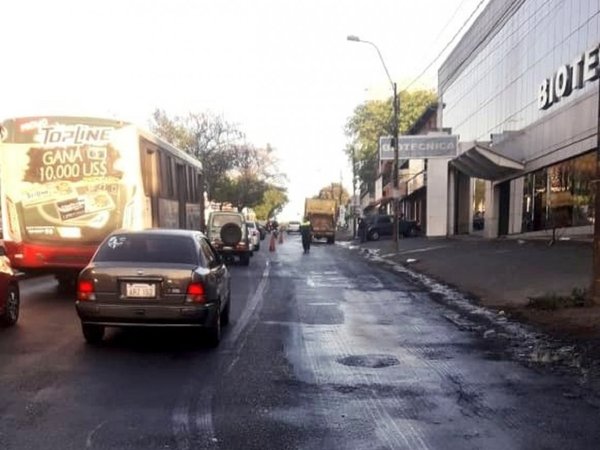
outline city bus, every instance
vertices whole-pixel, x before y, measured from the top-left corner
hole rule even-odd
[[[8,255],[14,268],[26,273],[49,273],[55,275],[62,287],[73,284],[78,273],[88,262],[99,244],[107,234],[116,229],[171,228],[202,229],[204,212],[201,163],[186,153],[132,124],[116,120],[98,118],[50,116],[15,118],[4,121],[0,129],[0,202],[3,238]]]

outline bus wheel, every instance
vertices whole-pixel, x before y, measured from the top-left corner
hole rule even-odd
[[[11,285],[8,289],[7,296],[5,303],[5,308],[4,312],[0,317],[0,325],[6,327],[14,326],[18,319],[20,306],[19,291],[16,287]]]

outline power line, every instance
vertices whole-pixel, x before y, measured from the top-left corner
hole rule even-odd
[[[401,91],[405,91],[421,78],[433,65],[443,54],[460,34],[470,21],[479,9],[481,5],[488,0],[481,0],[474,9],[458,30],[439,53],[425,68],[421,73],[406,86]]]
[[[437,43],[440,38],[444,32],[448,27],[461,9],[467,0],[462,0],[461,2],[449,19],[436,36],[433,41],[433,43]]]

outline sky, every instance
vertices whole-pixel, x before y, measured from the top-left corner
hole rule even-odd
[[[480,12],[486,2],[481,0],[218,0],[22,0],[3,3],[0,36],[0,118],[57,114],[111,117],[133,122],[147,129],[152,111],[159,107],[171,115],[208,111],[221,115],[245,133],[248,141],[258,147],[269,144],[276,149],[281,171],[287,175],[289,203],[279,217],[282,221],[300,218],[305,198],[318,194],[320,188],[341,180],[351,194],[351,166],[343,150],[350,142],[343,129],[354,108],[367,100],[388,98],[393,92],[378,53],[371,45],[347,41],[348,34],[375,43],[390,74],[400,90],[411,82],[442,50],[477,6]],[[412,87],[437,88],[437,71],[443,57]]]

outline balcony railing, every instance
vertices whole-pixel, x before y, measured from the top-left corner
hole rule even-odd
[[[426,171],[421,171],[407,179],[406,183],[407,195],[409,195],[421,188],[426,186]]]

